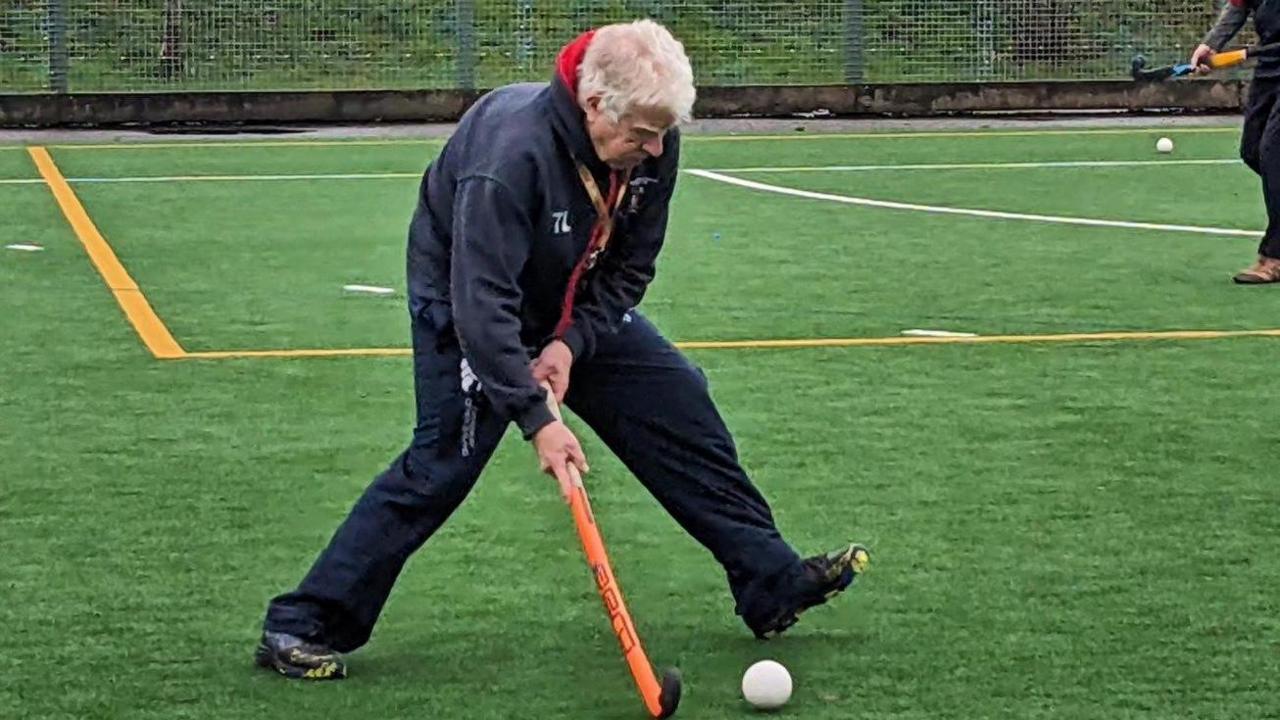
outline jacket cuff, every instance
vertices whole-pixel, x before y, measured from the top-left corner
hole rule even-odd
[[[555,421],[555,417],[545,403],[540,401],[515,419],[516,423],[520,429],[525,440],[531,440],[536,433],[545,426]]]
[[[562,339],[569,348],[572,354],[575,363],[582,359],[584,355],[588,353],[587,339],[576,324],[570,326],[566,331]]]

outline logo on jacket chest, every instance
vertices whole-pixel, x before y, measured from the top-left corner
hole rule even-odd
[[[637,214],[644,203],[645,197],[650,187],[658,183],[658,177],[637,177],[630,180],[625,197],[620,208],[620,213],[628,216]],[[572,234],[575,225],[571,222],[572,211],[566,209],[551,211],[551,232],[555,235],[563,235]]]
[[[633,178],[629,183],[628,196],[626,203],[626,213],[630,215],[637,214],[649,186],[658,183],[657,177],[642,177]]]
[[[572,232],[572,228],[569,221],[569,210],[560,210],[552,212],[553,224],[553,233],[558,235],[567,234]]]

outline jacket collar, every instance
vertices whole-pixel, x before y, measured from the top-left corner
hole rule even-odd
[[[596,31],[592,30],[582,34],[563,48],[557,58],[555,75],[551,82],[550,92],[553,112],[552,116],[554,128],[576,159],[584,164],[596,175],[608,176],[609,168],[598,158],[585,125],[585,115],[578,103],[577,96],[578,69]]]
[[[558,76],[551,82],[552,118],[554,128],[575,158],[583,163],[595,173],[608,173],[608,168],[598,157],[585,127],[585,116],[572,93]]]

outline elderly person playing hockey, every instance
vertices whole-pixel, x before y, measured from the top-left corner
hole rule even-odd
[[[691,67],[680,42],[654,21],[639,21],[591,30],[563,48],[551,83],[511,85],[488,93],[468,111],[438,158],[427,168],[409,233],[407,264],[418,420],[408,447],[369,486],[297,588],[270,601],[256,662],[293,678],[332,679],[346,676],[344,654],[365,644],[406,560],[439,529],[470,492],[509,425],[514,424],[568,497],[570,463],[585,473],[587,460],[575,435],[549,411],[543,382],[594,431],[671,515],[723,565],[738,615],[760,638],[781,632],[796,622],[800,613],[847,589],[869,560],[865,549],[854,544],[804,559],[782,538],[767,503],[745,473],[703,376],[636,308],[652,278],[663,242],[680,154],[679,123],[690,117],[695,95]]]

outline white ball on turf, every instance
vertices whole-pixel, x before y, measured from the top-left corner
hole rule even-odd
[[[1156,144],[1156,150],[1161,153],[1169,153],[1173,151],[1174,147],[1173,141],[1169,138],[1165,137],[1160,137]]]
[[[778,662],[770,660],[762,660],[751,665],[744,674],[742,680],[742,692],[744,697],[750,704],[759,709],[775,709],[784,705],[790,698],[792,691],[792,679],[786,668]]]

